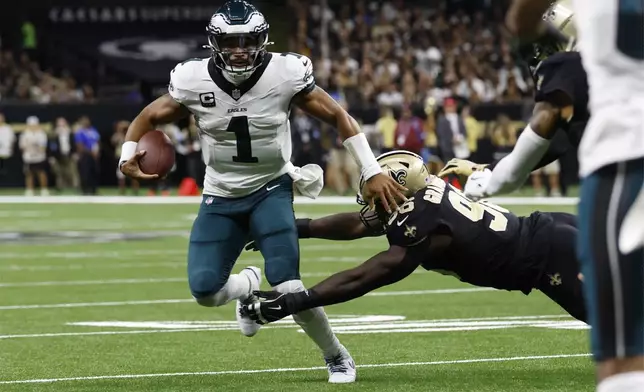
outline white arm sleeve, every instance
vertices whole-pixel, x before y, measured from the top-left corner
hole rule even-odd
[[[541,159],[547,151],[551,141],[543,138],[535,133],[528,124],[519,137],[515,146],[511,153],[499,161],[499,162],[494,168],[485,193],[489,196],[501,193],[510,192],[516,189],[524,183],[535,166]]]

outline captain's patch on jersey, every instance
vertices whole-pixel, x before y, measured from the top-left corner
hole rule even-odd
[[[208,93],[203,93],[199,94],[199,98],[200,100],[201,106],[206,107],[214,107],[216,106],[216,102],[215,95],[213,92],[206,92]]]

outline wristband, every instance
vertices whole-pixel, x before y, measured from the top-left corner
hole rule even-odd
[[[121,155],[119,161],[119,169],[122,164],[122,163],[127,161],[131,159],[136,153],[137,145],[139,143],[132,141],[128,141],[124,142],[121,148]]]
[[[371,149],[364,133],[361,132],[356,135],[350,137],[344,140],[343,144],[347,149],[360,168],[362,177],[365,181],[383,172]]]
[[[290,293],[286,294],[284,298],[285,302],[285,306],[289,313],[290,314],[295,314],[300,312],[306,310],[320,306],[321,304],[320,296],[313,290],[306,290],[300,292]]]
[[[311,238],[311,234],[310,223],[312,219],[308,218],[304,218],[306,219],[296,219],[296,226],[298,234],[298,238],[302,239],[306,239]]]

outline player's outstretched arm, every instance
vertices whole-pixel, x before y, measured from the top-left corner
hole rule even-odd
[[[409,275],[418,267],[420,258],[414,255],[418,251],[415,247],[409,248],[391,246],[388,250],[381,252],[356,268],[340,272],[330,277],[304,292],[284,294],[273,292],[254,292],[260,297],[267,300],[244,306],[242,311],[261,324],[276,321],[289,315],[312,308],[345,302],[359,297],[378,288],[398,282]]]
[[[296,219],[296,225],[298,232],[298,238],[303,239],[311,238],[344,241],[353,240],[373,236],[379,236],[383,234],[367,227],[360,218],[360,213],[341,213],[332,215],[317,219]],[[245,250],[259,251],[255,241],[251,241],[245,246]]]
[[[573,114],[573,108],[571,104],[571,100],[567,94],[561,91],[556,91],[548,96],[547,101],[541,101],[536,104],[529,124],[520,135],[512,152],[482,172],[476,172],[469,178],[464,190],[466,195],[476,199],[497,194],[510,192],[520,187],[527,179],[530,173],[543,165],[553,161],[559,157],[554,155],[562,149],[561,145],[551,146],[550,141],[554,136],[561,121],[569,121]],[[551,150],[551,153],[546,160],[544,156]]]
[[[308,237],[299,237],[302,238],[314,238],[340,241],[353,240],[373,236],[379,236],[383,234],[375,231],[366,226],[362,221],[358,212],[342,213],[332,215],[317,219],[309,220],[308,225]]]
[[[122,149],[121,157],[119,161],[119,167],[124,174],[135,179],[149,179],[156,178],[158,175],[147,175],[141,172],[138,163],[139,159],[146,153],[143,151],[136,153],[137,142],[142,138],[145,133],[160,125],[175,122],[188,116],[189,112],[187,108],[176,101],[168,94],[165,94],[146,106],[131,123],[127,131]]]
[[[373,153],[364,134],[360,130],[359,123],[330,96],[322,88],[314,87],[311,91],[295,96],[294,103],[307,113],[332,126],[336,127],[343,140],[343,144],[347,149],[360,168],[362,177],[366,180],[365,187],[361,190],[363,199],[373,207],[376,199],[380,201],[387,212],[397,209],[399,201],[407,200],[403,193],[407,189],[389,176],[384,174]]]

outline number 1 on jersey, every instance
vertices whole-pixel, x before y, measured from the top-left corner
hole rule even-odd
[[[244,163],[258,163],[258,158],[252,156],[252,152],[251,139],[249,131],[248,116],[236,116],[231,118],[230,122],[226,131],[235,133],[237,151],[237,155],[233,157],[233,162]]]

